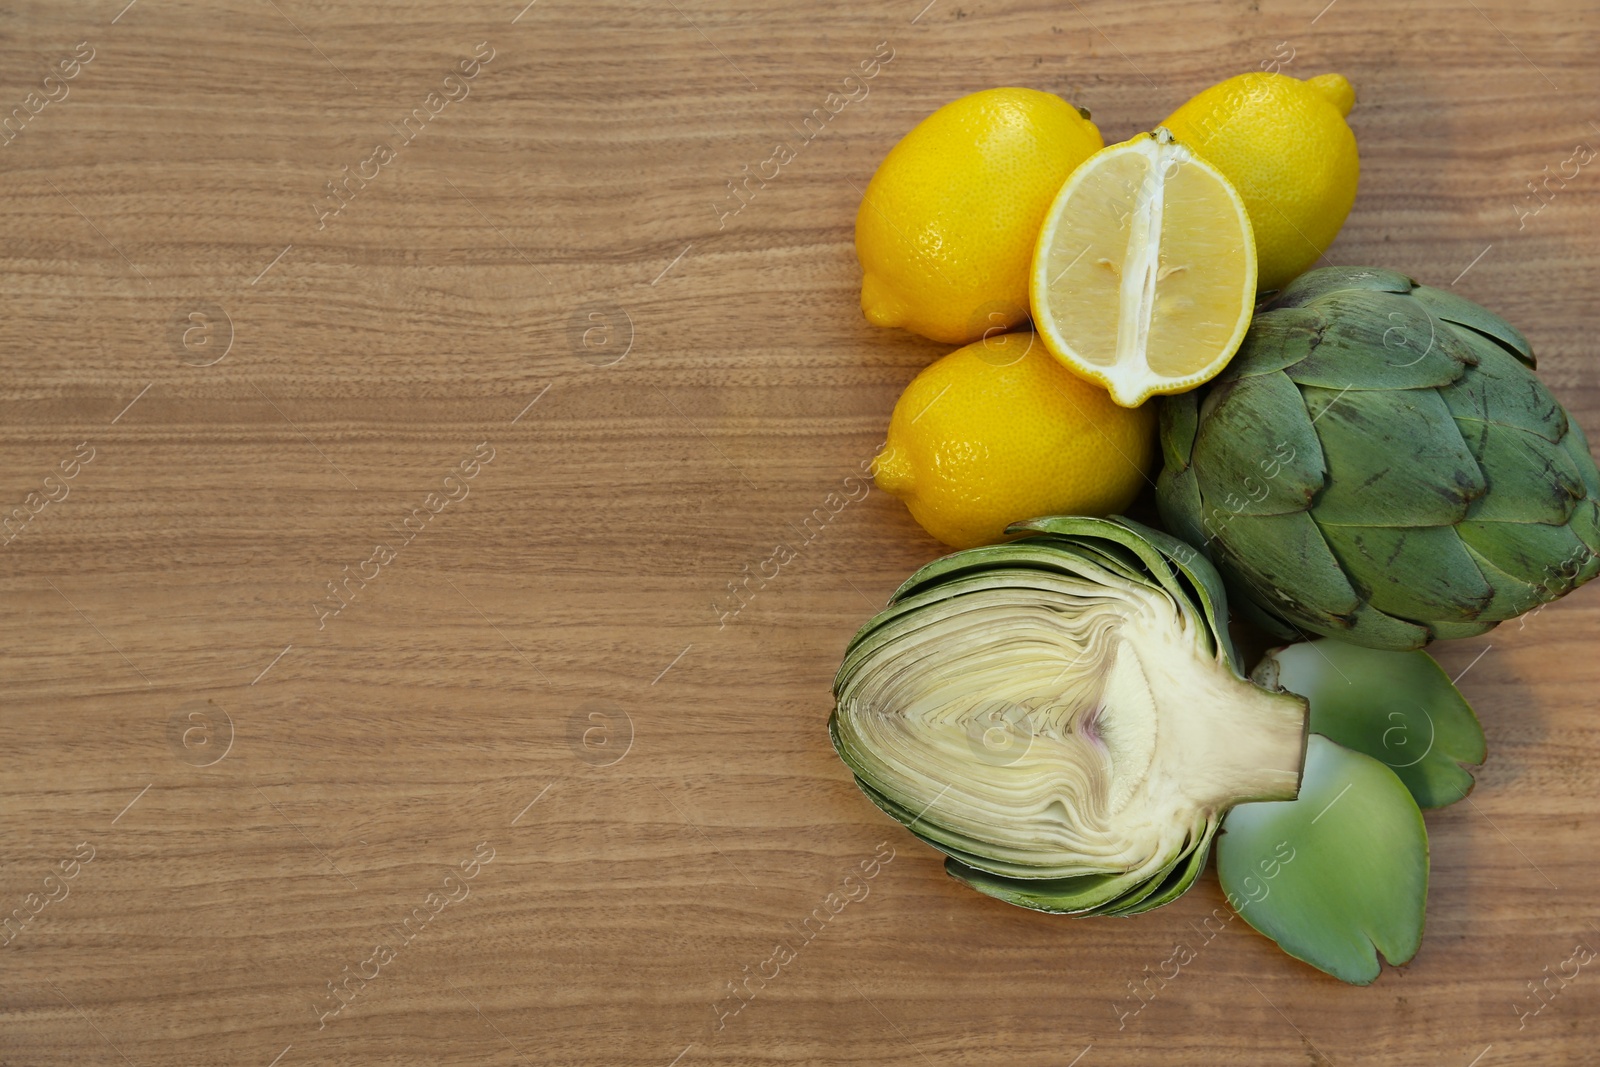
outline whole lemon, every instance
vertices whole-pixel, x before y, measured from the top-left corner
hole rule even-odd
[[[1244,199],[1256,238],[1259,288],[1278,290],[1309,267],[1332,244],[1354,201],[1360,172],[1355,136],[1345,120],[1355,101],[1354,87],[1341,74],[1323,74],[1305,81],[1279,73],[1251,72],[1232,77],[1197,94],[1161,123],[1178,139],[1224,174]]]
[[[1031,332],[996,335],[946,355],[922,371],[905,389],[894,408],[884,449],[873,462],[876,485],[906,502],[914,518],[935,538],[957,549],[998,542],[1011,522],[1051,514],[1109,515],[1127,507],[1147,481],[1156,453],[1154,405],[1128,409],[1114,404],[1106,391],[1070,373]]]
[[[903,327],[938,341],[959,345],[1021,322],[1028,315],[1028,275],[1033,249],[1046,209],[1072,170],[1104,145],[1099,131],[1086,115],[1054,94],[1023,88],[996,88],[967,95],[940,108],[913,128],[885,157],[868,185],[856,221],[856,249],[864,274],[860,306],[875,325]]]

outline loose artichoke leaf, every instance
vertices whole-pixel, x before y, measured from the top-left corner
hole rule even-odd
[[[1310,740],[1302,790],[1295,801],[1239,805],[1226,815],[1217,844],[1219,881],[1238,914],[1287,953],[1346,982],[1367,985],[1380,974],[1379,953],[1393,966],[1411,961],[1421,944],[1429,865],[1427,836],[1420,809],[1395,773],[1379,761],[1313,733]]]
[[[1416,300],[1426,305],[1440,319],[1457,324],[1492,340],[1508,354],[1530,367],[1535,365],[1534,355],[1526,337],[1508,322],[1477,304],[1446,290],[1418,285],[1411,295]]]
[[[1566,411],[1531,370],[1494,341],[1470,330],[1463,330],[1459,336],[1478,354],[1478,364],[1472,373],[1439,391],[1455,419],[1517,428],[1540,436],[1552,443],[1560,442],[1568,431],[1570,419]]]
[[[836,748],[853,771],[899,811],[921,811],[918,835],[977,857],[976,865],[1012,877],[1070,877],[1100,873],[1160,874],[1196,812],[1218,811],[1246,797],[1294,795],[1304,735],[1304,702],[1251,686],[1201,647],[1166,594],[1146,588],[1130,591],[1143,605],[1085,604],[1077,589],[1015,588],[970,592],[922,611],[922,624],[897,634],[873,634],[863,646],[867,654],[842,669],[835,722]],[[971,720],[996,701],[1027,707],[1029,743],[1020,754],[1008,750],[1003,759],[987,759],[968,729]]]
[[[1274,300],[1268,305],[1269,309],[1300,306],[1329,293],[1350,290],[1402,293],[1409,293],[1416,286],[1412,279],[1397,272],[1380,268],[1335,266],[1305,272],[1298,277]]]
[[[1197,433],[1192,460],[1202,497],[1233,515],[1277,515],[1306,511],[1327,482],[1323,450],[1298,387],[1283,373],[1252,376],[1214,389],[1211,394],[1219,398]]]
[[[1514,427],[1457,419],[1457,425],[1481,468],[1494,473],[1493,491],[1473,502],[1466,515],[1471,520],[1555,524],[1566,524],[1578,502],[1587,496],[1582,474],[1568,451],[1536,434]]]
[[[1397,774],[1422,809],[1440,808],[1461,800],[1472,790],[1474,778],[1461,764],[1482,765],[1487,755],[1484,733],[1470,706],[1438,664],[1424,651],[1393,651],[1364,648],[1327,638],[1269,651],[1250,677],[1265,688],[1282,687],[1309,699],[1312,731],[1382,762]]]
[[[1346,291],[1322,296],[1301,311],[1314,310],[1321,320],[1320,341],[1305,359],[1285,368],[1285,373],[1298,384],[1338,390],[1408,390],[1443,387],[1457,381],[1478,360],[1471,347],[1460,340],[1453,328],[1435,320],[1426,307],[1401,294]]]
[[[1411,620],[1474,621],[1492,602],[1494,591],[1451,526],[1423,526],[1409,529],[1384,526],[1364,527],[1320,524],[1327,542],[1348,575],[1366,592],[1369,604],[1388,615]]]
[[[1446,526],[1464,519],[1469,504],[1487,491],[1489,485],[1459,432],[1444,401],[1432,390],[1344,393],[1306,386],[1302,391],[1320,437],[1329,482],[1314,505],[1318,524],[1325,528],[1332,525]]]

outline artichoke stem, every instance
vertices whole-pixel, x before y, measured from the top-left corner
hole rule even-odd
[[[1142,673],[1150,680],[1166,674],[1165,690],[1185,693],[1185,706],[1164,717],[1160,727],[1171,732],[1170,743],[1161,746],[1168,780],[1188,782],[1187,793],[1200,803],[1222,810],[1242,801],[1291,800],[1298,795],[1306,750],[1309,715],[1308,701],[1293,693],[1266,690],[1234,675],[1230,669],[1197,657],[1183,647],[1183,631],[1168,625],[1138,625],[1140,633],[1124,647],[1136,651]]]

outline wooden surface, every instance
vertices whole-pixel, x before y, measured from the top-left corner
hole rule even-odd
[[[947,880],[938,859],[860,797],[824,737],[831,676],[846,640],[901,578],[940,551],[882,492],[844,499],[902,387],[941,347],[863,322],[851,238],[860,192],[889,145],[939,103],[993,84],[1049,88],[1090,109],[1110,142],[1150,126],[1203,85],[1291,54],[1288,73],[1345,72],[1359,89],[1360,197],[1329,260],[1393,267],[1485,302],[1528,332],[1556,395],[1600,431],[1600,369],[1595,364],[1600,174],[1586,165],[1534,215],[1526,183],[1600,141],[1599,14],[1591,3],[1151,2],[599,3],[315,3],[308,0],[27,0],[0,11],[0,113],[56,93],[1,150],[0,505],[38,511],[0,552],[0,912],[33,916],[0,950],[0,1064],[518,1064],[1495,1065],[1595,1063],[1600,979],[1584,969],[1539,1011],[1527,988],[1600,939],[1595,922],[1600,591],[1588,588],[1531,619],[1435,652],[1481,713],[1492,753],[1472,800],[1431,817],[1433,881],[1422,953],[1365,990],[1338,985],[1234,921],[1206,941],[1201,921],[1224,903],[1212,875],[1174,905],[1135,920],[1065,921],[1002,906]],[[884,42],[894,58],[736,215],[726,183],[764,160]],[[727,589],[782,544],[798,554],[735,616]],[[798,928],[865,863],[874,873],[808,943]],[[1180,944],[1196,956],[1138,1012],[1130,984],[1165,971]],[[729,984],[773,968],[778,944],[794,954],[736,1015]],[[342,213],[318,220],[326,183],[362,170]],[[417,508],[429,517],[407,543],[391,530]],[[71,81],[43,80],[88,41]],[[444,79],[486,41],[471,81]]]

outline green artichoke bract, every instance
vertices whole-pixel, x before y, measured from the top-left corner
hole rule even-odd
[[[1394,651],[1363,648],[1327,638],[1269,651],[1253,671],[1251,679],[1268,688],[1283,688],[1309,699],[1311,731],[1383,762],[1402,780],[1421,809],[1439,808],[1463,799],[1474,787],[1474,778],[1461,764],[1482,765],[1487,755],[1485,734],[1470,706],[1440,666],[1424,651]]]
[[[1287,953],[1347,982],[1367,985],[1379,975],[1378,952],[1396,966],[1413,958],[1421,943],[1429,868],[1427,836],[1422,815],[1404,783],[1380,761],[1315,734],[1310,735],[1302,791],[1294,801],[1239,805],[1226,816],[1218,846],[1217,875],[1231,905],[1250,925],[1279,944]]]
[[[1225,598],[1216,572],[1192,549],[1166,534],[1120,519],[1053,517],[1012,526],[1034,537],[947,555],[916,572],[851,642],[835,681],[836,707],[829,724],[833,744],[869,799],[947,856],[947,871],[983,892],[1025,907],[1060,913],[1131,914],[1174,900],[1197,878],[1222,815],[1244,800],[1291,800],[1298,792],[1306,744],[1306,700],[1248,683],[1227,634]]]
[[[1484,308],[1443,290],[1422,286],[1391,270],[1340,267],[1309,271],[1258,313],[1234,360],[1206,388],[1162,400],[1163,466],[1157,497],[1167,527],[1203,549],[1222,573],[1239,612],[1287,640],[1304,630],[1375,648],[1409,649],[1437,638],[1469,637],[1562,595],[1600,573],[1600,479],[1583,434],[1532,372],[1534,357],[1523,335]]]

